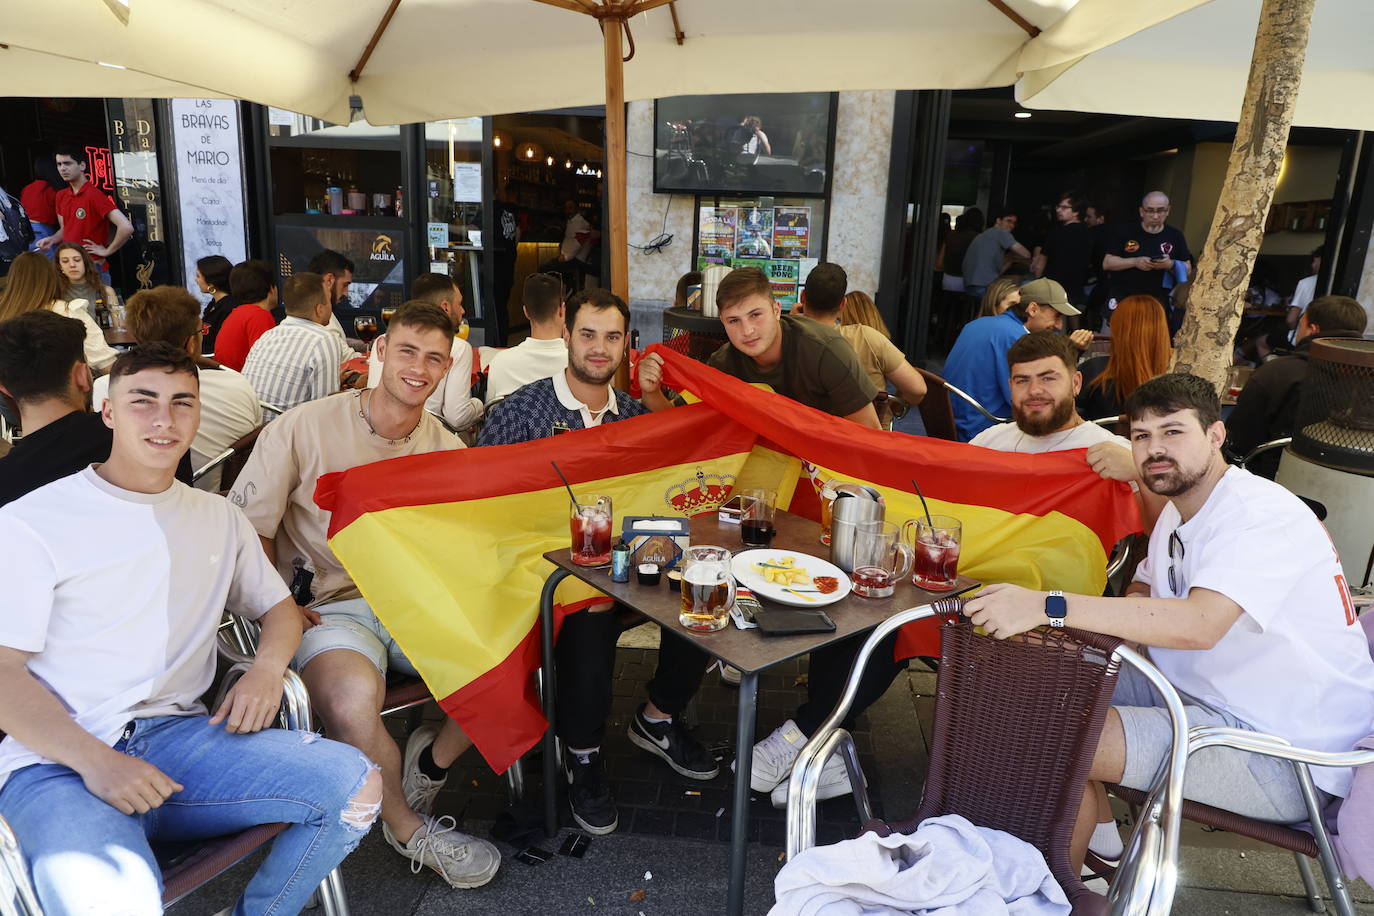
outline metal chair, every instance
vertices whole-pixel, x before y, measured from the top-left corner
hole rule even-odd
[[[1268,441],[1256,446],[1246,453],[1237,463],[1239,467],[1246,468],[1251,461],[1260,455],[1273,450],[1285,447],[1293,441],[1291,436]]]
[[[853,739],[840,725],[853,703],[866,662],[881,640],[906,623],[929,617],[958,615],[963,599],[951,598],[899,613],[875,629],[858,655],[840,703],[801,751],[790,775],[787,817],[787,856],[791,858],[815,843],[815,804],[821,769],[832,753],[841,752],[853,788],[856,809],[865,829],[910,831],[928,817],[958,813],[977,825],[1006,831],[1037,847],[1078,914],[1105,912],[1108,901],[1087,889],[1069,860],[1069,842],[1121,662],[1133,665],[1159,688],[1168,683],[1148,661],[1115,638],[1082,631],[1039,629],[1005,641],[977,635],[966,621],[948,622],[941,629],[942,647],[929,769],[919,811],[910,821],[890,825],[874,819]],[[1187,746],[1183,704],[1166,696],[1176,745]],[[1133,900],[1134,884],[1120,893]],[[1151,822],[1142,819],[1137,835]]]
[[[212,458],[193,473],[192,478],[193,485],[216,470],[222,468],[218,489],[219,493],[229,490],[249,458],[256,441],[265,424],[256,427],[234,442],[227,448]]]
[[[996,417],[975,399],[937,374],[917,368],[927,385],[927,395],[918,406],[928,436],[954,441],[963,441],[957,432],[952,407],[951,395],[966,402],[994,423],[1000,424],[1008,422],[1008,418]]]
[[[163,906],[170,906],[237,864],[287,829],[287,823],[274,823],[255,826],[231,835],[177,845],[175,856],[158,855],[163,881]],[[9,825],[0,817],[0,916],[43,916],[21,849]],[[289,668],[283,675],[283,695],[278,724],[288,729],[311,730],[309,698],[303,683]],[[340,873],[336,867],[315,892],[324,916],[348,916],[349,909]],[[218,647],[223,657],[235,660],[221,680],[214,706],[218,706],[229,689],[251,667],[252,657],[231,651],[226,652],[225,629],[222,625]]]

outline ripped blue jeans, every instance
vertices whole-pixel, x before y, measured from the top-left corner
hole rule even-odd
[[[203,715],[135,720],[114,748],[152,764],[185,788],[143,815],[125,815],[89,792],[78,774],[63,765],[37,764],[12,772],[0,791],[0,811],[16,834],[45,914],[115,914],[133,916],[161,913],[162,880],[150,843],[191,840],[233,833],[258,824],[285,822],[292,825],[274,839],[270,852],[235,905],[234,916],[299,913],[322,880],[362,840],[380,808],[354,802],[373,764],[357,749],[309,733],[271,728],[249,735],[230,734]]]

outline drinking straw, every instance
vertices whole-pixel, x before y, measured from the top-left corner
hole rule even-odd
[[[926,518],[927,524],[933,528],[933,524],[927,503],[916,481],[913,478],[911,481],[916,493],[920,499]]]
[[[562,481],[569,494],[570,500],[573,506],[577,506],[577,501],[575,496],[567,479],[558,467],[556,462],[551,461],[550,463],[559,477]]]

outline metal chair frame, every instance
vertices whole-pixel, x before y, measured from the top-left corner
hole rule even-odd
[[[1188,738],[1185,712],[1181,699],[1161,673],[1139,653],[1121,644],[1111,654],[1111,660],[1132,665],[1158,690],[1171,717],[1174,752],[1161,780],[1137,823],[1123,863],[1132,858],[1131,867],[1119,870],[1108,897],[1112,914],[1166,914],[1174,893],[1182,805],[1162,803],[1169,798],[1181,799]],[[788,791],[786,856],[790,859],[815,844],[816,826],[815,808],[822,766],[834,752],[840,752],[853,789],[853,797],[860,823],[867,823],[874,816],[853,737],[840,725],[852,706],[867,662],[880,642],[897,629],[913,621],[958,613],[963,603],[957,597],[912,608],[891,617],[872,632],[856,657],[839,704],[799,753],[792,770]],[[1152,907],[1153,899],[1165,903],[1161,908]],[[1142,848],[1155,851],[1151,857],[1141,852]]]
[[[18,840],[4,818],[0,816],[0,916],[43,916]],[[283,692],[278,721],[280,726],[288,729],[312,731],[309,697],[303,682],[295,672],[288,669],[283,673]],[[337,866],[325,879],[315,893],[325,916],[349,916],[349,909],[340,873]],[[221,681],[216,693],[215,706],[219,705],[230,688],[252,665],[252,656],[232,651],[226,643],[226,624],[221,624],[218,647],[222,655],[233,662]],[[205,882],[163,902],[164,906],[171,906],[200,887]],[[261,846],[244,850],[242,856],[226,864],[218,875],[237,864]]]
[[[974,398],[970,395],[946,380],[941,379],[943,386],[951,393],[957,396],[972,406],[985,417],[995,423],[1000,424],[1010,422],[1010,418],[998,417],[990,412]]]
[[[1251,460],[1266,452],[1276,449],[1285,447],[1293,441],[1291,436],[1269,441],[1256,446],[1244,455],[1238,462],[1238,466],[1242,468],[1246,468]]]

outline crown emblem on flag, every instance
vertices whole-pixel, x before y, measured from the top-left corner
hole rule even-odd
[[[699,467],[694,476],[672,485],[665,490],[665,503],[673,510],[685,516],[691,516],[718,509],[727,499],[736,479],[734,475],[704,472]]]

